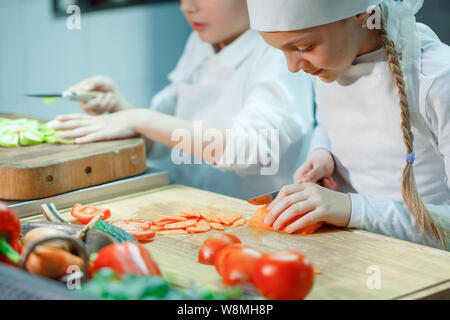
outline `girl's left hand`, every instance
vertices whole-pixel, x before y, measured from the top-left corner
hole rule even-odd
[[[88,143],[92,142],[110,140],[133,137],[138,135],[135,129],[135,125],[140,121],[139,116],[139,109],[132,109],[99,116],[93,116],[82,114],[75,114],[61,115],[56,117],[56,122],[52,125],[53,129],[63,131],[58,135],[63,139],[75,139],[75,143],[80,144]]]
[[[292,233],[317,222],[325,222],[342,227],[346,227],[350,221],[351,211],[351,200],[350,195],[334,191],[323,187],[314,183],[304,183],[300,184],[295,184],[284,186],[280,191],[278,195],[267,208],[270,210],[264,221],[268,226],[272,225],[276,230],[284,228],[285,224],[298,215],[303,217],[286,227],[287,232]]]

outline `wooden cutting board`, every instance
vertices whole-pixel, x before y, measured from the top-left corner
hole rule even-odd
[[[314,286],[307,299],[418,299],[427,298],[450,299],[450,253],[448,252],[359,230],[345,230],[331,227],[323,228],[313,235],[291,235],[241,226],[236,228],[227,228],[225,232],[238,236],[243,243],[264,252],[272,252],[278,250],[297,250],[306,254],[323,273],[316,276]],[[186,206],[193,206],[199,209],[210,208],[241,213],[248,218],[254,213],[255,207],[241,200],[213,193],[179,185],[170,185],[165,187],[122,196],[90,204],[110,208],[112,213],[110,221],[126,219],[157,219],[156,214],[171,214]],[[222,289],[219,276],[214,267],[198,263],[198,251],[203,241],[219,231],[210,231],[201,234],[158,236],[151,242],[145,245],[165,275],[172,274],[178,283],[185,285],[192,285],[192,280],[198,287]],[[21,219],[23,221],[44,221],[43,215]],[[68,208],[62,211],[67,219],[72,220]],[[379,276],[379,283],[371,281],[371,276]]]
[[[131,139],[93,143],[82,145],[50,144],[43,144],[32,146],[21,146],[14,148],[0,148],[0,199],[7,200],[28,200],[48,197],[140,174],[146,170],[146,156],[144,139],[139,138]]]

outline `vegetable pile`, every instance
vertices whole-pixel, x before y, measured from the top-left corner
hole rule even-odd
[[[20,145],[25,146],[34,145],[44,143],[73,143],[73,140],[66,140],[59,138],[58,132],[51,127],[51,121],[44,124],[36,120],[21,118],[23,119],[12,119],[0,118],[0,147],[16,147]]]
[[[212,209],[208,209],[198,210],[193,207],[188,207],[180,210],[180,211],[169,216],[157,215],[161,219],[155,222],[151,229],[158,232],[158,235],[183,235],[191,233],[201,233],[213,230],[224,231],[226,227],[236,227],[244,225],[247,223],[247,219],[242,218],[242,214],[233,212],[228,212]]]

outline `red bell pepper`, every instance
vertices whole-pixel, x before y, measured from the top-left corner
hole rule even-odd
[[[103,268],[109,268],[120,274],[128,274],[147,275],[162,276],[161,272],[157,264],[152,259],[148,250],[140,244],[133,242],[123,242],[121,243],[113,243],[99,250],[97,256],[89,273],[92,275],[97,271]]]
[[[20,235],[21,229],[20,221],[11,209],[7,205],[0,201],[0,261],[14,266],[17,266],[20,260],[20,252],[22,251],[22,247],[19,239]]]

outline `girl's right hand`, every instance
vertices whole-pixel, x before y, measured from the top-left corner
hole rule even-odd
[[[307,160],[297,170],[294,175],[294,183],[305,183],[310,182],[317,183],[320,181],[325,188],[331,189],[337,191],[338,187],[336,180],[332,177],[335,167],[334,159],[328,151],[324,149],[316,149],[310,153]]]
[[[130,108],[127,102],[121,95],[117,87],[111,79],[105,76],[95,76],[90,78],[86,79],[75,85],[70,87],[69,90],[94,91],[101,92],[96,94],[96,97],[86,102],[82,101],[80,103],[80,107],[87,113],[93,115],[99,115],[109,111],[111,113]]]

